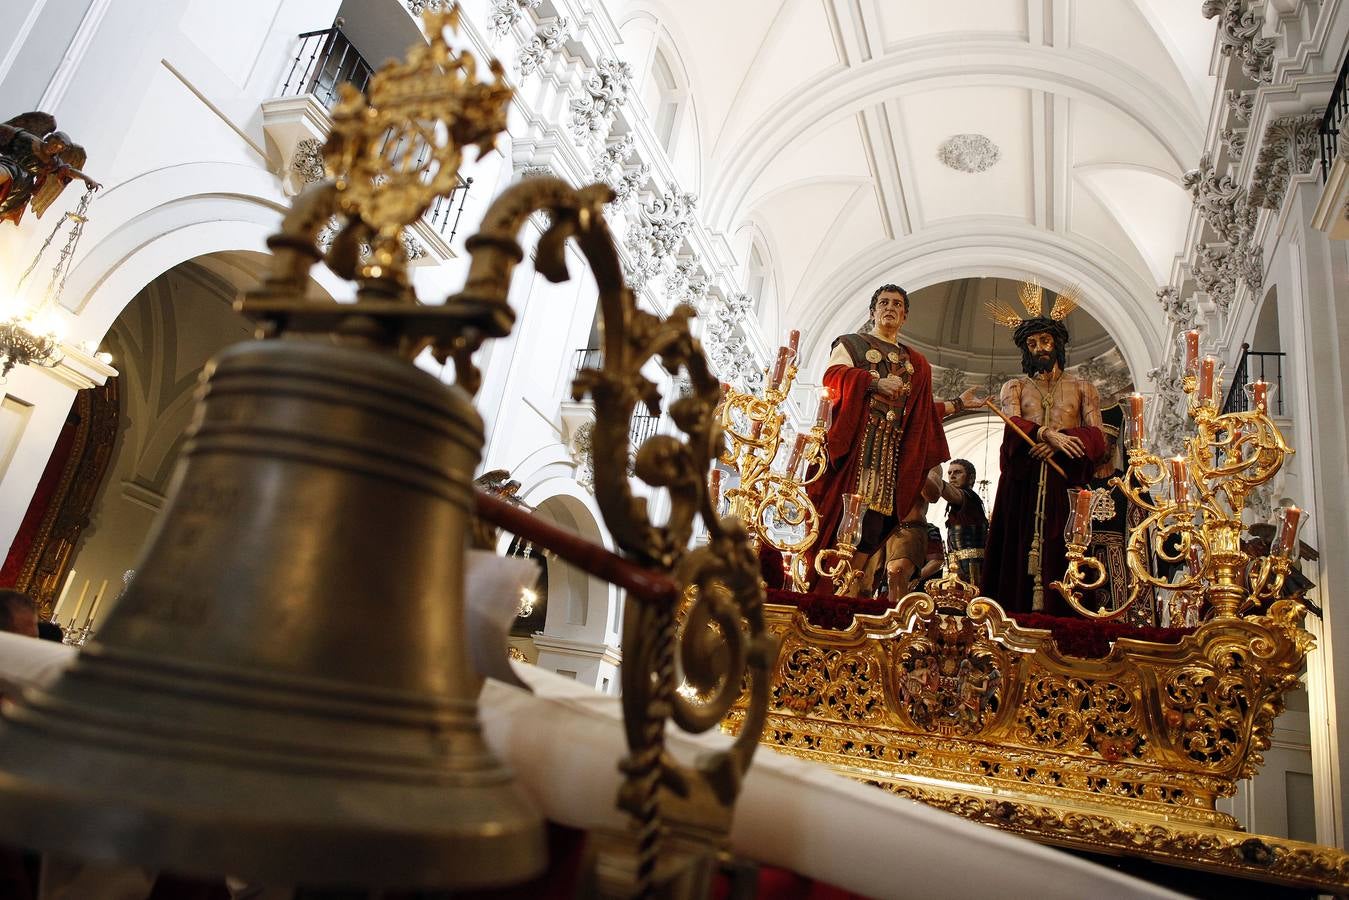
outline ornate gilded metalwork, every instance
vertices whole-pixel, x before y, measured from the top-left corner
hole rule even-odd
[[[831,581],[838,596],[850,596],[854,594],[864,572],[852,567],[852,560],[856,553],[856,546],[845,542],[841,542],[834,547],[820,550],[815,557],[815,568],[817,573]],[[804,590],[803,586],[798,585],[798,590]]]
[[[716,516],[704,474],[723,447],[716,410],[722,393],[689,326],[693,308],[681,305],[665,321],[639,308],[623,280],[619,259],[601,211],[613,192],[601,186],[589,189],[574,219],[557,207],[550,209],[553,225],[540,243],[540,260],[546,248],[561,255],[553,231],[592,237],[587,251],[599,286],[604,338],[601,369],[582,369],[572,389],[576,399],[589,394],[597,407],[593,441],[596,499],[618,546],[635,562],[673,572],[680,593],[654,602],[629,596],[624,622],[622,684],[629,755],[622,765],[627,774],[619,804],[639,821],[636,885],[639,894],[648,895],[658,880],[656,866],[665,829],[682,841],[695,834],[706,849],[720,849],[728,838],[734,800],[757,745],[768,700],[769,676],[778,648],[763,619],[764,590],[753,543],[741,520]],[[650,522],[644,501],[634,497],[627,473],[631,415],[639,402],[656,415],[661,400],[657,385],[642,374],[642,367],[654,357],[670,375],[685,374],[692,389],[669,405],[669,416],[687,439],[655,434],[636,450],[632,472],[646,484],[669,491],[672,508],[663,527]],[[717,727],[747,684],[751,695],[745,729],[729,750],[707,756],[696,769],[679,764],[664,748],[668,721],[694,733]],[[695,518],[700,516],[707,529],[708,543],[688,551]],[[676,631],[675,613],[681,596],[691,599],[683,629]],[[676,664],[692,692],[676,692]],[[554,189],[569,190],[561,181],[552,180]]]
[[[737,485],[724,492],[731,511],[744,522],[755,542],[773,547],[791,560],[785,573],[792,588],[803,592],[807,587],[806,553],[814,548],[819,538],[819,516],[805,488],[824,473],[826,424],[818,421],[789,448],[783,444],[782,429],[787,417],[782,410],[798,371],[793,348],[790,354],[780,356],[779,369],[766,379],[761,397],[726,386],[717,414],[729,444],[719,458],[734,469],[740,478]],[[783,535],[784,528],[800,534],[794,538]]]
[[[1093,563],[1082,558],[1086,543],[1068,538],[1068,569],[1063,579],[1051,585],[1082,615],[1092,618],[1117,618],[1149,587],[1175,590],[1183,605],[1206,605],[1215,618],[1237,617],[1281,597],[1285,578],[1291,569],[1290,546],[1259,557],[1241,547],[1242,515],[1249,494],[1275,476],[1292,451],[1267,412],[1264,387],[1250,410],[1220,414],[1216,401],[1221,392],[1212,358],[1190,361],[1192,371],[1182,379],[1195,431],[1185,441],[1183,455],[1164,460],[1143,447],[1141,396],[1132,397],[1134,422],[1128,450],[1128,469],[1123,477],[1113,479],[1131,503],[1146,511],[1146,518],[1131,530],[1126,554],[1133,585],[1124,605],[1100,613],[1083,607],[1079,590],[1097,588],[1104,579],[1098,563],[1092,576],[1083,571]],[[1185,563],[1186,572],[1175,582],[1154,575],[1151,560],[1155,558],[1170,563]],[[1169,482],[1169,498],[1154,489]],[[1295,537],[1298,512],[1289,526]],[[1196,349],[1199,333],[1191,332]]]
[[[1103,659],[1076,658],[1060,652],[1049,632],[1021,627],[969,586],[949,580],[931,595],[911,594],[882,616],[858,615],[846,630],[816,628],[794,607],[769,605],[768,627],[782,638],[764,740],[781,751],[830,765],[844,773],[919,800],[1056,844],[1109,853],[1142,855],[1161,861],[1336,891],[1349,890],[1349,858],[1343,851],[1246,834],[1213,803],[1259,769],[1286,692],[1294,687],[1312,637],[1300,626],[1305,611],[1296,599],[1277,600],[1265,614],[1214,619],[1172,645],[1121,637]]]
[[[339,100],[332,112],[332,128],[324,149],[325,163],[334,180],[338,209],[346,215],[350,224],[335,239],[333,244],[369,241],[371,252],[361,274],[376,278],[391,270],[395,279],[405,279],[405,251],[400,237],[405,227],[420,218],[437,198],[450,195],[458,183],[463,148],[474,144],[479,156],[494,148],[497,135],[506,128],[506,106],[512,91],[504,82],[504,69],[496,59],[488,63],[494,82],[477,82],[477,63],[471,52],[454,53],[444,38],[445,29],[459,25],[458,5],[442,12],[428,10],[424,15],[429,42],[411,47],[406,60],[387,63],[371,78],[364,92],[347,82],[340,85]]]

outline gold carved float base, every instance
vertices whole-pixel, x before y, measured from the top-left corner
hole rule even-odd
[[[1280,600],[1264,615],[1210,621],[1174,645],[1120,638],[1104,659],[1063,656],[1047,631],[1019,627],[993,600],[911,594],[883,616],[856,616],[846,631],[815,627],[793,606],[768,605],[769,628],[782,638],[763,741],[779,751],[821,763],[892,792],[1047,844],[1337,893],[1349,893],[1349,854],[1337,849],[1243,832],[1232,817],[1216,810],[1213,803],[1258,770],[1285,693],[1297,684],[1301,663],[1312,645],[1298,602]],[[740,727],[738,711],[726,724],[733,733]]]

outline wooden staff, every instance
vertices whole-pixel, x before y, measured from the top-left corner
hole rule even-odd
[[[1001,410],[991,397],[987,397],[984,404],[999,416],[1017,434],[1029,444],[1034,446],[1037,442],[1032,438],[1005,414]],[[1066,472],[1051,458],[1047,457],[1043,461],[1067,480]]]

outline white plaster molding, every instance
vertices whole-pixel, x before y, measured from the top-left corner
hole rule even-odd
[[[622,660],[622,652],[619,647],[603,642],[593,642],[579,641],[560,637],[537,631],[533,636],[536,648],[540,651],[550,651],[560,655],[599,661],[618,667]]]

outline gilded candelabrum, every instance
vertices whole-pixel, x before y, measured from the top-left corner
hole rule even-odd
[[[1124,476],[1111,482],[1148,515],[1130,534],[1126,557],[1133,584],[1125,603],[1117,609],[1095,612],[1082,606],[1080,590],[1098,588],[1105,580],[1099,564],[1083,555],[1091,537],[1089,502],[1085,513],[1077,511],[1075,496],[1066,535],[1068,567],[1062,580],[1052,584],[1079,613],[1092,618],[1114,618],[1122,614],[1148,586],[1170,590],[1180,608],[1208,608],[1213,618],[1234,618],[1280,597],[1291,563],[1301,511],[1291,506],[1282,509],[1276,536],[1266,555],[1256,556],[1241,545],[1242,513],[1251,491],[1272,479],[1292,451],[1266,410],[1272,386],[1260,381],[1245,386],[1251,400],[1250,410],[1221,413],[1216,402],[1221,395],[1219,362],[1210,355],[1197,360],[1197,331],[1181,336],[1188,343],[1183,388],[1189,398],[1188,413],[1195,426],[1181,454],[1164,459],[1144,448],[1143,397],[1135,393],[1129,398],[1125,424],[1129,466]],[[1180,579],[1172,581],[1153,573],[1148,562],[1153,558],[1184,568]]]
[[[744,522],[756,544],[771,546],[783,554],[786,583],[798,591],[807,588],[806,555],[819,538],[819,515],[805,488],[825,471],[829,401],[827,393],[822,396],[815,425],[797,434],[791,446],[784,446],[783,431],[786,415],[782,408],[796,376],[796,332],[780,350],[760,396],[723,385],[724,396],[718,411],[722,429],[729,441],[719,459],[733,468],[738,476],[738,484],[720,493],[720,470],[712,473],[712,494],[726,498],[730,511]],[[785,537],[777,525],[799,532],[797,539]]]

